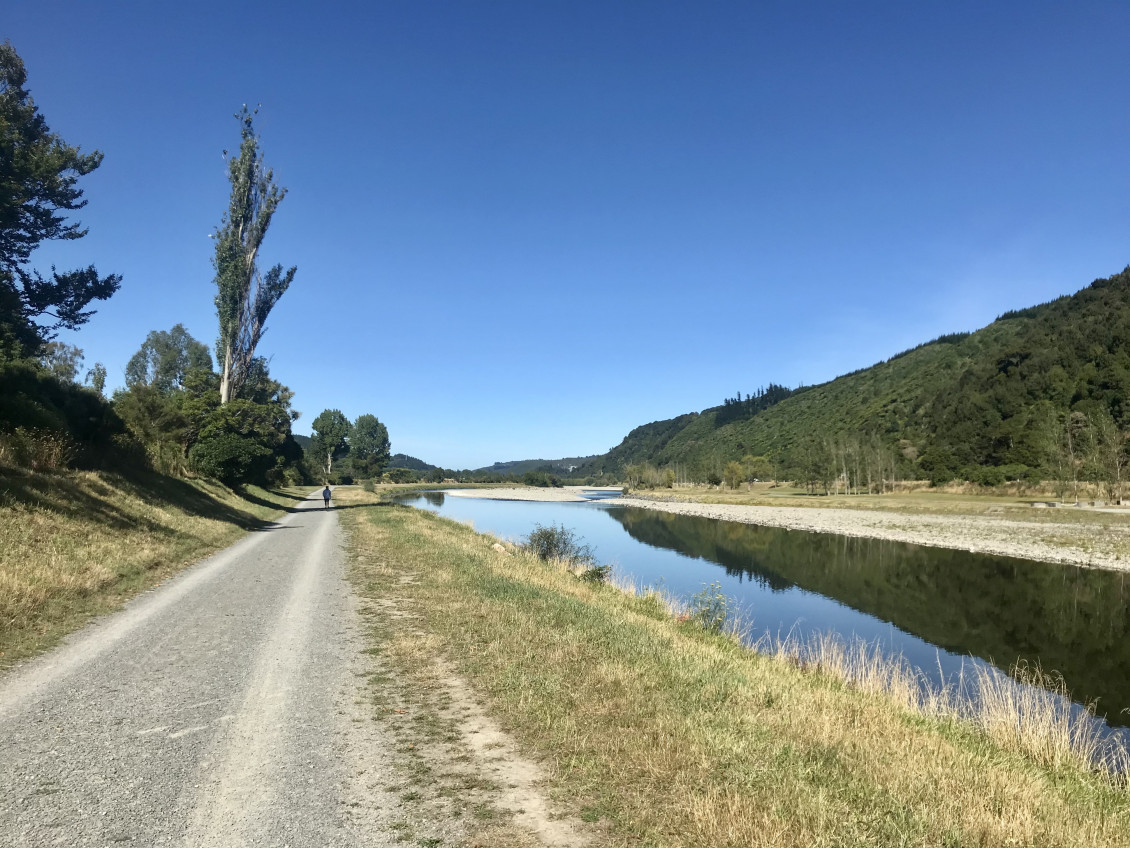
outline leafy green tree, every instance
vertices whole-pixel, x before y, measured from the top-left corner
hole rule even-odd
[[[1077,503],[1079,496],[1079,481],[1084,462],[1089,452],[1091,433],[1090,423],[1086,415],[1080,411],[1070,411],[1061,416],[1048,408],[1044,425],[1046,467],[1052,477],[1057,498],[1063,500],[1069,487],[1073,492],[1073,498]]]
[[[143,446],[150,466],[164,474],[183,474],[186,467],[186,452],[192,443],[195,430],[178,397],[165,394],[153,386],[139,384],[114,393],[113,410],[120,416],[138,443]]]
[[[130,358],[125,370],[126,386],[131,387],[138,385],[152,386],[160,392],[166,394],[182,389],[188,372],[197,369],[212,370],[212,361],[207,346],[192,337],[182,324],[177,324],[169,331],[150,331],[140,349]]]
[[[99,276],[93,266],[63,273],[53,271],[48,279],[29,267],[30,256],[44,240],[77,240],[87,233],[78,222],[68,222],[63,213],[80,209],[87,204],[76,182],[100,166],[103,156],[98,150],[85,155],[52,133],[25,86],[27,78],[25,66],[9,41],[0,45],[0,358],[15,359],[36,355],[57,328],[75,329],[88,321],[93,311],[86,308],[93,300],[106,300],[120,287],[120,275]]]
[[[77,347],[54,341],[50,341],[44,347],[44,351],[40,358],[41,364],[57,378],[62,381],[72,383],[77,383],[84,358],[83,351]]]
[[[830,493],[831,482],[835,474],[835,463],[829,439],[811,433],[799,444],[797,451],[800,477],[809,493],[814,494],[821,492],[826,495]]]
[[[327,476],[331,474],[334,460],[345,454],[349,449],[348,439],[352,429],[349,421],[339,409],[326,409],[312,423],[313,430],[311,447],[320,462],[324,458],[322,469]]]
[[[1097,458],[1109,499],[1119,503],[1123,496],[1124,483],[1130,456],[1127,451],[1127,437],[1125,432],[1121,431],[1108,411],[1100,410],[1091,416],[1094,433]]]
[[[99,395],[104,396],[107,377],[107,370],[105,365],[100,362],[96,362],[94,366],[87,372],[85,382],[91,386]]]
[[[725,466],[723,472],[723,478],[727,487],[733,490],[737,490],[745,479],[745,470],[740,462],[730,461]]]
[[[390,459],[390,442],[387,429],[376,417],[370,414],[365,414],[358,417],[354,423],[349,438],[350,457],[355,471],[360,475],[371,476],[379,475]]]
[[[742,458],[742,463],[745,480],[750,483],[756,480],[766,480],[772,478],[774,474],[773,464],[766,456],[759,456],[747,455]]]
[[[229,161],[229,179],[232,186],[228,209],[216,234],[214,264],[217,289],[215,300],[219,321],[219,337],[216,351],[221,370],[220,401],[225,404],[238,394],[249,373],[270,312],[292,282],[297,268],[284,271],[281,265],[275,265],[264,275],[260,274],[257,263],[258,253],[273,216],[287,190],[275,184],[272,170],[265,168],[257,137],[252,126],[253,113],[244,108],[235,116],[240,120],[242,141],[239,154]]]
[[[242,483],[264,475],[275,464],[273,455],[276,448],[281,448],[289,432],[281,430],[277,411],[267,404],[257,404],[241,397],[214,409],[207,417],[196,442],[189,451],[189,458],[194,468],[229,485]]]

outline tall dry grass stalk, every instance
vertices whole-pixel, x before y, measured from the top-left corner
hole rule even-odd
[[[884,652],[879,644],[858,638],[846,639],[830,631],[803,638],[794,635],[753,637],[753,620],[736,615],[727,620],[723,633],[757,652],[791,664],[825,673],[861,692],[886,697],[902,707],[929,718],[956,720],[980,731],[1003,747],[1025,753],[1041,764],[1055,768],[1071,765],[1104,774],[1130,789],[1130,751],[1122,737],[1111,732],[1095,714],[1094,705],[1074,704],[1062,676],[1025,661],[1006,673],[982,662],[970,662],[971,673],[947,684],[937,684],[901,656]],[[679,622],[691,618],[687,601],[623,574],[614,574],[609,584],[625,594],[653,600]]]
[[[847,640],[834,633],[822,633],[805,639],[789,636],[782,638],[763,638],[754,644],[754,649],[786,662],[825,673],[864,693],[886,696],[907,709],[932,718],[953,719],[979,730],[1004,748],[1023,752],[1043,765],[1055,768],[1071,765],[1102,773],[1121,783],[1130,771],[1130,752],[1121,737],[1108,731],[1091,706],[1074,705],[1062,677],[1029,663],[1019,664],[1010,675],[984,663],[971,662],[971,674],[945,684],[937,684],[899,655],[886,654],[878,644],[857,638]]]

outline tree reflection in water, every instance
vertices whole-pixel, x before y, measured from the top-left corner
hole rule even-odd
[[[636,541],[720,564],[732,578],[756,581],[775,593],[796,587],[831,598],[960,656],[973,655],[1006,669],[1018,662],[1037,663],[1062,675],[1075,700],[1085,703],[1097,700],[1097,712],[1113,724],[1126,725],[1130,720],[1122,711],[1130,706],[1130,641],[1127,637],[1126,574],[868,539],[794,531],[625,507],[608,511]]]

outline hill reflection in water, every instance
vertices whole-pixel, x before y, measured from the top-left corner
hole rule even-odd
[[[1019,658],[1061,673],[1077,702],[1098,701],[1098,712],[1112,724],[1125,725],[1130,718],[1121,712],[1130,705],[1130,642],[1127,638],[1126,574],[868,539],[794,531],[632,508],[618,508],[607,511],[637,542],[720,564],[731,578],[755,582],[775,593],[797,588],[830,598],[883,621],[957,656],[976,656],[1008,670]]]

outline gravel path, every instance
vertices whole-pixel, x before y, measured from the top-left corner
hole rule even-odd
[[[362,630],[345,579],[337,512],[324,510],[318,494],[265,531],[257,532],[73,636],[60,648],[9,674],[0,686],[0,846],[20,846],[342,846],[389,845],[377,782],[389,757],[385,742],[360,711]]]

